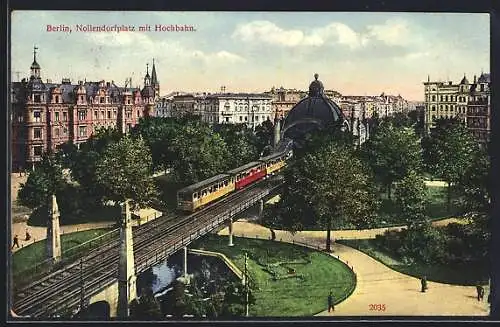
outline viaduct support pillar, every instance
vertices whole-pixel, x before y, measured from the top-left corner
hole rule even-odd
[[[232,246],[234,245],[233,242],[233,222],[232,218],[230,218],[228,223],[229,235],[229,241],[228,246]]]
[[[134,263],[133,238],[131,216],[129,200],[126,200],[122,205],[122,217],[120,233],[120,252],[119,265],[118,288],[118,317],[125,318],[129,317],[129,304],[137,297],[135,268]]]
[[[56,197],[53,193],[48,200],[48,213],[47,230],[46,247],[46,251],[48,258],[53,260],[54,263],[60,261],[61,257],[60,227],[59,222],[60,213],[59,212]]]
[[[262,199],[260,200],[259,201],[259,217],[261,217],[263,212],[264,206],[264,200]]]

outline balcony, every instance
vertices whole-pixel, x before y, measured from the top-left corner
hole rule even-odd
[[[482,99],[484,100],[470,101],[469,100],[468,105],[488,105],[488,100],[486,99]]]

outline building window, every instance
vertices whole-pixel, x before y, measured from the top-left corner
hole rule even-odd
[[[131,131],[132,126],[133,125],[129,123],[128,125],[127,123],[127,133]]]
[[[43,152],[43,146],[34,146],[33,148],[34,156],[41,156]]]
[[[55,112],[55,121],[58,122],[59,120],[59,112]]]
[[[432,95],[432,101],[436,101],[436,96],[434,95]]]
[[[94,118],[97,119],[98,119],[98,111],[94,111]]]
[[[34,111],[34,114],[33,112],[35,122],[41,122],[41,112],[39,111]]]
[[[67,112],[63,112],[63,121],[67,121]]]
[[[436,108],[433,104],[432,109],[432,111],[436,111]]]
[[[63,133],[65,136],[66,134],[67,136],[68,130],[65,126],[63,129]]]
[[[85,120],[86,118],[86,111],[84,110],[80,111],[78,111],[78,119],[81,120]]]
[[[41,102],[41,96],[39,95],[34,95],[34,102],[39,103]]]
[[[243,121],[243,117],[241,116],[239,116],[239,120],[240,122]]]
[[[59,128],[56,127],[54,131],[55,136],[58,137],[60,136],[60,132]]]
[[[484,91],[484,84],[481,84],[480,87],[480,91]]]
[[[138,109],[137,113],[137,117],[140,117],[140,111]]]
[[[130,118],[131,117],[131,113],[129,112],[126,113],[126,118]]]
[[[117,112],[115,111],[117,110],[113,111],[113,117],[116,118],[117,116]]]
[[[100,103],[104,103],[105,102],[105,98],[104,97],[100,97]]]
[[[248,117],[246,115],[245,118],[245,122],[248,121]]]
[[[87,135],[87,131],[86,126],[79,126],[79,137],[86,137]]]
[[[111,111],[107,111],[107,118],[110,119],[111,117]]]
[[[55,102],[58,103],[59,103],[59,97],[57,94],[55,97]]]
[[[42,129],[40,128],[34,128],[34,138],[37,139],[41,139],[42,137]]]

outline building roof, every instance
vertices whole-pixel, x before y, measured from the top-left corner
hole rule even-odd
[[[154,84],[158,84],[157,76],[155,66],[154,60],[153,58],[153,63],[151,77],[151,84],[156,85]]]
[[[478,83],[489,83],[491,82],[490,73],[482,73],[478,80]]]
[[[206,96],[206,98],[212,98],[233,99],[244,99],[249,98],[255,99],[253,98],[263,99],[267,99],[271,100],[273,98],[272,97],[266,94],[262,93],[214,93],[216,94],[211,94]]]
[[[468,85],[469,83],[468,79],[466,77],[464,73],[464,76],[460,83],[460,85]]]

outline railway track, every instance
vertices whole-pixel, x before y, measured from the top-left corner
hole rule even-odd
[[[99,289],[116,281],[118,276],[119,244],[119,238],[107,242],[84,257],[80,260],[29,285],[16,292],[14,299],[14,311],[19,315],[28,315],[35,318],[45,318],[51,316],[61,309],[74,307],[79,304],[82,292],[82,279],[85,289]],[[207,232],[216,217],[228,211],[233,207],[238,206],[266,190],[273,187],[269,181],[262,181],[247,188],[231,194],[217,202],[193,214],[186,216],[178,216],[160,217],[147,224],[135,227],[133,231],[136,274],[140,274],[159,261],[163,260],[180,248],[176,246],[195,231],[203,230]]]

